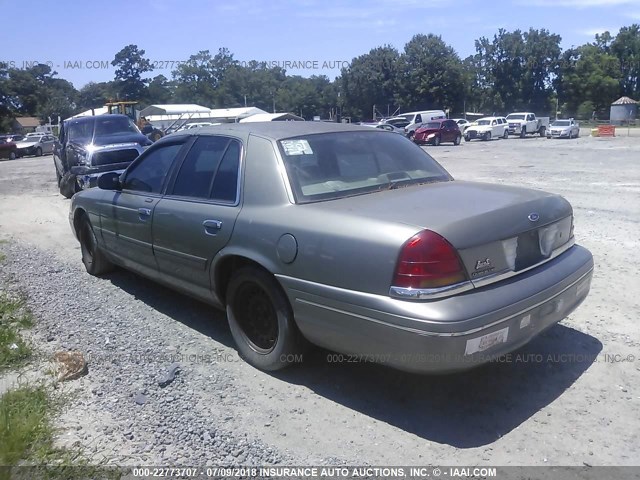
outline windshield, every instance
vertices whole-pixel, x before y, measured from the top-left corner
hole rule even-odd
[[[523,120],[525,119],[525,115],[523,114],[511,114],[506,117],[508,121],[509,120]]]
[[[29,135],[22,140],[25,141],[34,142],[38,142],[42,139],[43,135]],[[17,141],[18,139],[16,138],[15,140]]]
[[[421,128],[434,129],[439,129],[441,124],[438,122],[428,122],[430,123],[425,123],[421,125]]]
[[[285,166],[297,203],[303,203],[340,198],[408,185],[452,180],[447,172],[429,155],[410,141],[399,135],[384,135],[377,132],[355,132],[351,131],[311,135],[282,140],[278,142]]]
[[[557,127],[561,127],[570,126],[570,121],[568,120],[561,120],[559,121],[555,121],[552,125],[552,126]]]
[[[478,120],[477,123],[478,126],[485,125],[490,125],[491,123],[491,121],[489,120]]]
[[[107,117],[97,118],[96,121],[95,136],[109,135],[121,133],[139,133],[138,129],[130,118],[118,116],[111,117]]]

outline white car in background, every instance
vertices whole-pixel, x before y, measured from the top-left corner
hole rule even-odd
[[[487,141],[493,138],[508,138],[509,133],[507,120],[503,117],[485,117],[478,120],[471,126],[466,129],[464,135],[465,141],[470,141],[474,139],[481,139]]]
[[[578,123],[572,118],[570,119],[558,119],[554,121],[546,132],[547,139],[556,138],[578,138],[580,134],[580,128]]]
[[[463,134],[468,127],[472,125],[472,123],[466,119],[453,119],[457,124],[460,130]]]

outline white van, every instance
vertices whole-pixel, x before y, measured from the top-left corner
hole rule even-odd
[[[410,137],[412,137],[416,129],[419,128],[422,123],[425,123],[435,119],[442,119],[446,118],[445,112],[441,110],[430,110],[426,111],[420,111],[403,113],[395,117],[403,117],[410,123],[405,128],[405,134]]]

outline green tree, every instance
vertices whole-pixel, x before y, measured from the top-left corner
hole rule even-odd
[[[148,80],[143,78],[144,74],[153,70],[153,67],[150,61],[144,57],[146,50],[139,49],[137,45],[130,44],[118,52],[111,63],[113,66],[117,67],[115,73],[115,86],[118,94],[118,98],[124,100],[139,100],[145,97]]]
[[[444,42],[441,37],[432,34],[426,35],[419,34],[414,36],[405,46],[403,54],[400,59],[400,103],[404,108],[419,109],[450,109],[456,111],[461,111],[463,105],[465,82],[465,71],[462,63],[455,50]]]
[[[640,25],[634,24],[630,26],[621,28],[615,39],[611,42],[610,53],[618,59],[620,67],[621,77],[621,93],[637,100],[640,100]]]
[[[77,111],[84,111],[90,109],[103,107],[109,100],[115,96],[114,85],[110,82],[99,82],[101,83],[90,82],[80,89],[77,96]]]
[[[227,73],[239,63],[233,59],[233,55],[225,48],[220,48],[216,55],[212,56],[209,50],[204,50],[190,56],[188,60],[179,66],[171,73],[176,84],[175,99],[180,102],[200,104],[206,106],[228,106],[219,103],[220,93],[216,91],[223,81]]]
[[[149,83],[147,91],[147,97],[146,99],[149,104],[164,104],[171,103],[173,96],[174,85],[163,75],[156,75]]]
[[[344,107],[344,114],[362,118],[372,118],[374,105],[379,110],[386,111],[388,106],[395,107],[398,103],[399,84],[400,78],[400,54],[395,48],[387,45],[375,48],[368,53],[355,58],[350,63],[349,67],[342,69],[340,78],[336,81],[340,89],[341,96],[340,100]]]

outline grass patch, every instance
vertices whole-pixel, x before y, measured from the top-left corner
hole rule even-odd
[[[0,292],[0,370],[4,369],[8,367],[18,365],[30,357],[32,352],[30,346],[20,335],[20,329],[28,328],[33,325],[33,316],[25,304],[24,300],[11,297]]]
[[[53,431],[49,421],[49,413],[50,399],[44,386],[37,387],[24,387],[6,392],[0,399],[0,465],[14,465],[30,456],[42,456],[42,454],[52,450]]]

